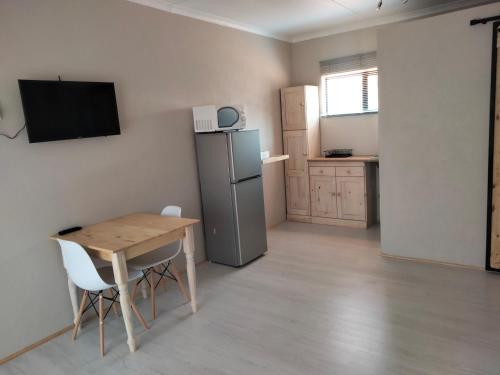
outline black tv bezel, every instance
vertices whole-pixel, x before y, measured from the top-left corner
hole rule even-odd
[[[26,131],[27,131],[29,143],[40,143],[56,141],[102,137],[117,135],[121,135],[121,128],[116,97],[115,82],[81,81],[72,81],[48,80],[18,79],[18,82],[25,121]],[[111,105],[112,105],[116,113],[117,123],[117,131],[103,132],[92,134],[87,134],[74,137],[75,136],[64,136],[47,138],[35,137],[30,128],[30,122],[29,115],[27,115],[25,99],[23,94],[23,90],[21,86],[23,82],[32,82],[56,84],[67,85],[77,84],[79,85],[83,84],[94,85],[108,85],[112,86],[114,95],[113,96]]]

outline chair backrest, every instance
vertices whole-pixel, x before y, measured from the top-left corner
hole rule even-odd
[[[181,207],[177,206],[167,206],[162,210],[161,215],[166,216],[181,217],[181,213],[182,211]]]
[[[97,291],[110,288],[111,286],[103,281],[90,257],[83,247],[75,242],[58,239],[60,245],[63,258],[64,267],[66,268],[69,278],[81,289],[92,291]]]
[[[167,206],[162,210],[161,215],[164,216],[181,217],[182,210],[181,207],[177,206]],[[182,241],[180,240],[167,245],[166,247],[172,249],[173,252],[175,248],[175,255],[176,257],[181,250],[182,248]]]

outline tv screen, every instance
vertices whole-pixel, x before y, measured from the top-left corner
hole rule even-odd
[[[43,81],[37,80],[19,80],[19,85],[29,141],[31,143],[80,138],[114,135],[120,134],[120,128],[114,87],[114,83],[100,82]]]

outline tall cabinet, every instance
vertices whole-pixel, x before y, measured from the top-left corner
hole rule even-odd
[[[311,215],[309,187],[308,158],[320,156],[319,106],[318,86],[298,86],[281,89],[282,124],[283,132],[284,153],[289,155],[289,159],[285,161],[286,188],[287,202],[287,216],[293,215],[295,219],[306,218]]]

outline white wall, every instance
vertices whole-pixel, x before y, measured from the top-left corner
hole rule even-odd
[[[0,130],[12,133],[24,123],[17,79],[56,79],[59,73],[66,80],[102,80],[116,82],[122,136],[29,144],[25,131],[13,142],[0,137],[0,282],[2,286],[0,316],[0,359],[72,323],[65,275],[56,243],[48,240],[48,236],[63,228],[78,224],[85,225],[134,211],[158,211],[168,203],[181,204],[184,216],[201,218],[200,198],[195,156],[191,106],[214,103],[242,103],[246,105],[249,127],[261,129],[262,148],[276,154],[282,153],[279,88],[290,85],[290,49],[289,44],[141,6],[122,0],[1,0],[0,5],[0,104],[4,117],[0,122]],[[263,167],[267,225],[283,221],[285,214],[283,164]],[[204,259],[202,226],[196,228],[197,262]]]
[[[292,44],[292,85],[312,84],[310,85],[320,85],[320,76],[319,61],[367,52],[375,51],[377,49],[376,28],[370,28],[362,30],[339,34],[305,41]],[[334,148],[353,148],[353,152],[358,155],[378,154],[378,114],[367,114],[365,115],[321,118],[320,124],[321,130],[322,150]]]
[[[487,182],[487,167],[491,61],[492,25],[469,27],[470,19],[500,14],[500,3],[385,27],[378,32],[378,50],[380,93],[380,136],[381,234],[383,252],[394,255],[426,259],[484,267],[485,255]]]

